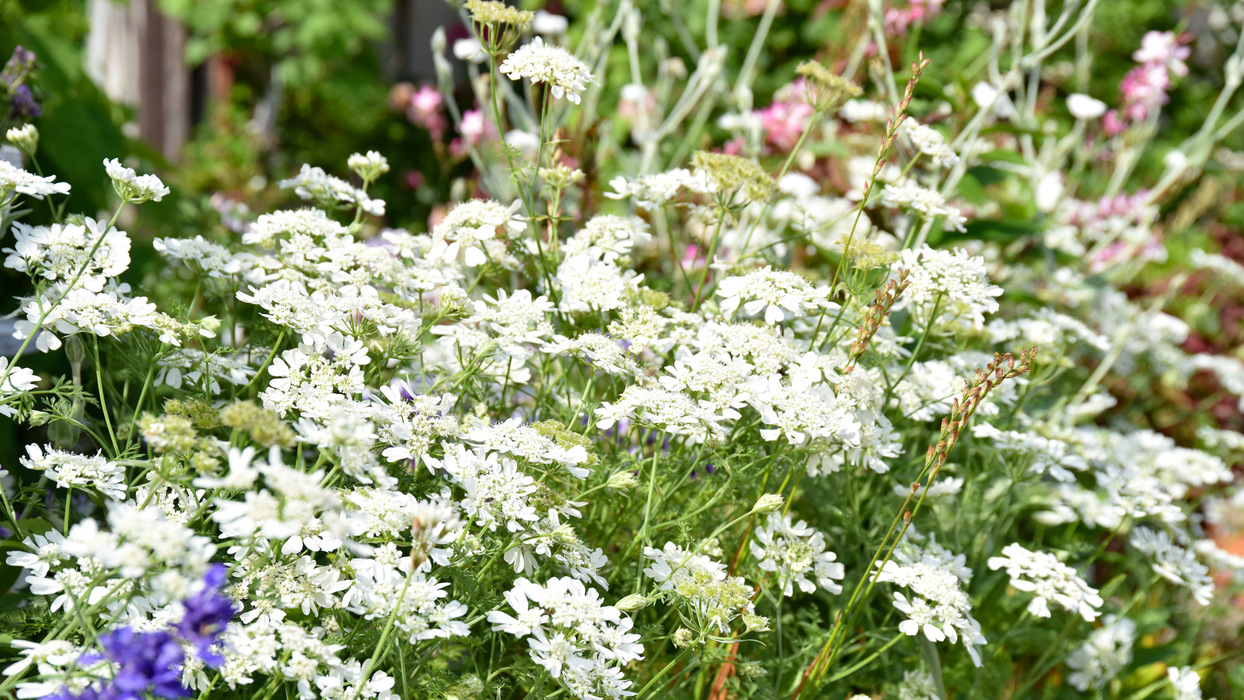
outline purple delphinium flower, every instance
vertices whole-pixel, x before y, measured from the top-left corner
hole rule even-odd
[[[100,637],[100,641],[107,657],[120,665],[112,681],[112,688],[117,692],[112,697],[118,700],[140,700],[148,691],[158,697],[172,699],[187,697],[192,693],[181,684],[182,669],[185,659],[183,650],[176,640],[166,631],[136,633],[130,627],[123,627]]]
[[[221,564],[213,564],[208,570],[204,578],[204,588],[196,594],[184,602],[185,613],[182,619],[175,627],[182,640],[193,643],[198,651],[198,655],[209,667],[218,668],[225,661],[221,655],[211,650],[211,646],[219,642],[220,635],[234,615],[233,602],[220,593],[226,581],[226,567]]]
[[[41,107],[35,99],[33,94],[28,86],[23,84],[18,86],[14,92],[12,100],[11,116],[17,119],[31,119],[40,117],[42,114]]]
[[[0,83],[12,90],[22,83],[34,67],[36,60],[36,54],[20,45],[18,45],[0,73]]]
[[[174,629],[176,636],[167,631],[136,632],[130,627],[121,627],[99,637],[104,654],[94,653],[83,655],[78,664],[90,665],[106,658],[117,665],[117,671],[110,681],[87,687],[75,695],[67,688],[50,697],[54,700],[144,700],[151,696],[173,700],[192,696],[191,691],[182,685],[181,678],[186,659],[181,643],[188,642],[196,647],[199,658],[212,668],[219,668],[224,662],[223,657],[211,650],[234,614],[232,601],[220,593],[227,581],[226,566],[214,563],[205,573],[203,589],[183,602],[185,613]]]

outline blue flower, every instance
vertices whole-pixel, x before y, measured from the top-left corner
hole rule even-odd
[[[224,661],[223,657],[209,648],[217,643],[228,622],[232,619],[234,613],[232,601],[219,593],[226,581],[226,566],[214,563],[209,569],[204,578],[205,587],[192,597],[184,601],[185,613],[182,619],[176,626],[176,630],[183,640],[194,644],[198,651],[198,655],[209,667],[218,668]]]

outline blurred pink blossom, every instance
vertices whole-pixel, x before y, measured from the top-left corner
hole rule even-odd
[[[1106,133],[1116,135],[1127,129],[1133,123],[1145,121],[1170,100],[1167,94],[1173,77],[1181,77],[1189,72],[1185,62],[1191,53],[1184,37],[1178,36],[1171,32],[1149,31],[1142,40],[1142,47],[1133,53],[1133,59],[1140,64],[1128,72],[1120,84],[1120,106],[1102,117]]]
[[[940,13],[945,0],[909,0],[906,8],[891,7],[885,11],[885,26],[888,33],[900,35],[905,35],[912,24],[920,23]]]
[[[407,117],[412,123],[429,131],[434,139],[439,141],[443,137],[448,125],[445,117],[442,111],[443,97],[435,87],[425,84],[411,95],[407,112]]]

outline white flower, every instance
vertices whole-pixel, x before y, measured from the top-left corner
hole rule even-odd
[[[383,216],[385,212],[385,201],[368,197],[364,191],[354,187],[344,180],[327,174],[323,169],[303,164],[299,173],[295,177],[281,181],[277,184],[283,189],[293,189],[296,195],[305,200],[313,200],[325,206],[357,206],[365,212],[374,216]]]
[[[24,194],[40,199],[53,194],[69,194],[71,186],[67,183],[56,183],[54,176],[39,177],[13,165],[6,160],[0,159],[0,203],[5,200],[11,192]]]
[[[932,642],[947,640],[953,643],[961,639],[977,668],[983,664],[976,646],[986,644],[980,625],[971,615],[971,603],[962,586],[960,577],[948,569],[946,557],[949,553],[941,547],[933,546],[926,551],[915,547],[910,554],[900,555],[880,565],[877,577],[878,582],[889,582],[909,589],[913,595],[909,598],[901,592],[895,592],[893,603],[895,608],[906,615],[907,619],[899,624],[899,630],[910,637],[921,634]]]
[[[38,376],[28,368],[9,365],[10,360],[6,357],[0,357],[0,377],[4,377],[0,384],[0,415],[13,416],[17,414],[18,409],[6,401],[11,397],[16,396],[36,388],[38,384]]]
[[[1213,596],[1214,584],[1207,567],[1198,561],[1193,552],[1174,543],[1169,533],[1165,531],[1155,531],[1145,527],[1138,527],[1131,533],[1130,543],[1138,550],[1153,558],[1152,567],[1154,571],[1164,578],[1172,582],[1189,588],[1194,598],[1202,605],[1209,605]]]
[[[546,83],[553,96],[559,98],[564,97],[574,103],[580,103],[580,93],[587,89],[587,83],[593,82],[593,78],[587,66],[563,48],[545,44],[542,37],[537,36],[534,40],[510,54],[498,69],[512,80],[527,79],[533,83]]]
[[[1102,688],[1119,674],[1132,660],[1132,649],[1135,642],[1136,625],[1130,618],[1110,616],[1104,619],[1104,625],[1091,633],[1085,643],[1067,657],[1066,664],[1071,671],[1067,680],[1082,693],[1092,688]]]
[[[567,32],[569,24],[568,19],[564,16],[551,13],[541,10],[535,12],[531,25],[531,29],[534,33],[549,36],[560,36]]]
[[[62,488],[92,488],[112,499],[123,500],[126,492],[124,467],[108,460],[101,455],[91,456],[82,455],[29,443],[26,448],[28,456],[19,458],[22,465],[31,470],[45,472],[52,481]]]
[[[829,301],[829,290],[826,286],[814,287],[805,279],[796,273],[765,267],[745,275],[729,277],[721,281],[716,290],[716,295],[723,298],[720,304],[721,311],[728,316],[733,315],[740,306],[749,317],[763,314],[765,322],[771,325],[819,313],[831,313],[838,309],[838,305]]]
[[[750,544],[751,554],[761,561],[759,565],[762,570],[776,573],[779,586],[786,597],[793,595],[792,583],[797,584],[804,593],[813,593],[818,585],[832,595],[841,593],[843,587],[835,581],[845,577],[844,565],[836,562],[836,554],[826,550],[825,535],[811,527],[801,520],[793,524],[790,515],[770,514],[766,526],[755,530],[755,537]],[[815,583],[808,578],[809,573],[816,579]]]
[[[1175,700],[1202,700],[1203,696],[1200,684],[1200,677],[1192,667],[1184,667],[1180,668],[1168,667],[1167,673],[1175,694]]]
[[[941,133],[932,128],[910,119],[904,122],[904,131],[913,144],[921,153],[930,157],[936,166],[948,168],[956,165],[960,161],[959,157],[947,143]]]
[[[979,82],[971,89],[971,96],[976,104],[983,110],[992,107],[993,114],[1002,119],[1008,119],[1015,114],[1014,104],[1007,94],[1003,93],[991,84],[984,82]]]
[[[1003,556],[989,558],[987,565],[994,570],[1005,567],[1012,587],[1033,593],[1034,597],[1027,610],[1037,617],[1050,617],[1048,603],[1051,599],[1067,610],[1077,613],[1088,622],[1097,619],[1103,601],[1097,590],[1092,588],[1072,569],[1052,555],[1044,552],[1032,552],[1013,542],[1002,550]]]
[[[917,324],[924,325],[935,306],[938,312],[937,323],[950,329],[979,330],[984,329],[984,315],[998,310],[999,305],[996,299],[1004,290],[990,283],[983,258],[971,255],[965,250],[956,248],[952,251],[936,250],[926,245],[919,250],[904,249],[897,267],[910,271],[908,288],[899,299],[896,309],[916,306],[923,312],[917,315]]]
[[[39,133],[37,128],[32,122],[21,126],[9,128],[6,132],[5,137],[9,142],[28,155],[33,155],[37,148],[39,137]]]
[[[1107,110],[1107,105],[1101,101],[1082,93],[1071,93],[1066,100],[1066,106],[1073,117],[1080,120],[1091,120],[1099,118],[1104,115]]]
[[[122,166],[118,160],[114,159],[105,159],[103,163],[117,193],[125,201],[136,204],[148,201],[160,201],[171,192],[157,176],[149,174],[138,176],[133,169]]]
[[[604,605],[596,590],[587,588],[581,581],[568,577],[555,577],[540,585],[520,577],[503,596],[515,616],[500,610],[491,611],[487,617],[494,629],[528,640],[532,660],[543,667],[555,678],[563,679],[573,687],[576,681],[587,681],[589,686],[601,685],[604,677],[612,679],[611,685],[623,696],[630,683],[614,673],[602,673],[605,667],[616,669],[644,657],[639,635],[631,632],[633,622],[616,607]],[[597,669],[586,677],[574,677],[576,668],[580,674],[586,669]],[[599,696],[576,693],[581,698]]]
[[[965,231],[966,219],[958,208],[948,204],[943,196],[935,190],[920,186],[910,179],[906,179],[898,183],[885,185],[882,192],[882,205],[889,207],[907,207],[930,218],[942,217],[950,227],[961,232]]]
[[[467,37],[455,41],[452,48],[454,56],[460,60],[467,61],[478,64],[482,63],[487,60],[488,56],[480,42],[473,37]]]
[[[373,150],[365,154],[353,153],[347,160],[347,166],[365,181],[369,182],[374,180],[383,174],[389,172],[390,167],[386,158],[378,152]]]

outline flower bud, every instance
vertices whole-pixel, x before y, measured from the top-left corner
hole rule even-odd
[[[781,509],[785,503],[785,498],[779,494],[764,494],[757,501],[752,510],[753,513],[774,513]]]
[[[607,485],[608,488],[617,489],[628,489],[636,485],[637,481],[633,472],[628,470],[624,470],[615,473],[610,476]]]
[[[684,648],[689,646],[695,642],[696,636],[694,632],[687,628],[683,627],[678,629],[672,636],[671,642],[678,648]]]
[[[36,127],[32,124],[27,124],[20,127],[14,127],[7,130],[6,135],[6,139],[12,144],[28,156],[33,157],[37,148],[39,137],[39,133]]]
[[[647,597],[640,594],[631,594],[618,601],[615,606],[619,610],[625,612],[633,612],[645,608],[650,602]]]

